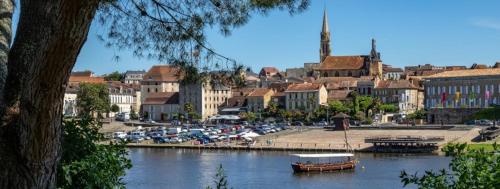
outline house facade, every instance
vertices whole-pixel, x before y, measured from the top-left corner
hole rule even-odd
[[[323,84],[309,83],[305,83],[301,84],[293,84],[289,86],[285,91],[286,102],[285,104],[287,110],[298,110],[311,111],[317,108],[321,105],[327,103],[328,94],[326,89]]]

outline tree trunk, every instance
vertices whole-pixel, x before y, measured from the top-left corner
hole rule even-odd
[[[7,63],[8,73],[5,88],[4,101],[6,106],[3,110],[0,131],[0,188],[55,188],[57,167],[61,154],[61,137],[62,103],[66,84],[81,48],[85,41],[94,15],[98,6],[98,0],[21,0],[21,11],[15,39],[9,54]]]
[[[7,66],[8,54],[10,47],[12,36],[12,17],[14,9],[14,0],[0,0],[0,105],[3,101],[3,94],[5,82],[7,75]]]

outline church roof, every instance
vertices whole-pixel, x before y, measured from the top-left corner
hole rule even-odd
[[[327,56],[324,61],[320,64],[319,70],[355,70],[363,68],[365,60],[366,57],[362,56]]]
[[[329,32],[328,19],[327,13],[325,8],[323,18],[322,32],[325,33]]]

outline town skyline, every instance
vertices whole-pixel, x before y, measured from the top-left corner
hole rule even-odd
[[[452,3],[446,2],[436,2],[431,8],[427,2],[399,2],[395,1],[385,2],[355,1],[356,2],[332,1],[321,2],[313,1],[310,8],[301,14],[291,16],[285,11],[274,11],[266,16],[257,15],[245,26],[235,29],[232,35],[228,37],[224,37],[213,31],[208,31],[208,42],[218,52],[252,68],[256,73],[261,67],[274,66],[281,70],[288,68],[301,67],[304,62],[318,62],[318,56],[322,18],[324,7],[328,12],[329,21],[332,39],[331,43],[332,55],[338,56],[367,54],[370,50],[371,39],[375,38],[384,63],[397,67],[428,64],[439,66],[456,65],[469,67],[474,63],[491,65],[500,60],[500,55],[495,52],[500,43],[500,13],[495,13],[492,7],[499,2],[489,1],[482,1],[482,4],[462,1]],[[127,70],[146,70],[155,64],[165,64],[155,60],[141,59],[132,56],[131,51],[108,48],[104,47],[104,43],[98,40],[96,35],[102,30],[95,22],[75,66],[73,71],[91,70],[98,74],[103,74],[115,71],[123,72]],[[362,14],[352,14],[353,10],[362,11]],[[115,55],[121,58],[117,61],[113,60]],[[383,7],[388,3],[393,3],[388,7]],[[371,14],[371,10],[379,10]],[[356,8],[361,3],[364,6]],[[433,44],[437,41],[441,44]],[[354,23],[364,23],[358,25]]]

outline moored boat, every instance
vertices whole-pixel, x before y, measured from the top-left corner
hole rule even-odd
[[[290,156],[294,157],[299,158],[298,161],[291,163],[292,168],[296,173],[303,172],[321,172],[336,171],[341,170],[354,169],[356,164],[356,163],[353,157],[355,155],[351,153],[337,153],[333,154],[293,154]],[[305,158],[306,162],[302,162]],[[327,163],[324,159],[328,159]],[[331,160],[334,159],[334,162]]]

